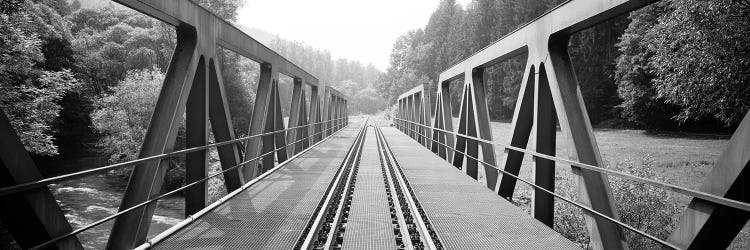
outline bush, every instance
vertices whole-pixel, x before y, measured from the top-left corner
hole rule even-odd
[[[126,78],[116,86],[112,88],[112,93],[105,96],[95,102],[95,109],[91,116],[93,126],[101,136],[98,146],[102,148],[105,154],[110,155],[109,162],[116,163],[137,159],[142,144],[148,127],[152,112],[157,100],[164,76],[158,69],[137,70],[129,71]],[[169,191],[184,185],[184,157],[176,157],[169,160],[164,186]],[[184,125],[180,125],[175,150],[184,148]],[[132,171],[132,167],[111,172],[126,181]]]
[[[620,216],[620,220],[626,224],[662,239],[666,239],[673,230],[676,217],[679,211],[675,200],[664,190],[650,185],[618,178],[610,178],[610,184]],[[554,228],[565,237],[588,248],[590,239],[587,232],[581,209],[563,202],[557,202],[555,209],[555,217]],[[612,169],[642,177],[664,182],[664,178],[658,178],[653,171],[654,161],[653,156],[646,154],[642,160],[642,165],[638,166],[631,160],[627,160],[614,165]],[[631,249],[661,249],[661,245],[626,229],[623,229],[627,242]],[[578,194],[572,186],[560,192],[564,196],[577,200]]]
[[[395,124],[395,121],[393,121],[393,118],[396,118],[398,114],[398,106],[399,105],[395,104],[388,107],[383,111],[383,115],[384,119],[389,120],[393,123]]]

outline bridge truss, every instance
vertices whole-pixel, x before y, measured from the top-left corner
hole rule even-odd
[[[0,218],[22,248],[82,249],[81,243],[74,237],[77,233],[110,220],[115,220],[107,245],[107,249],[131,249],[145,242],[149,227],[158,199],[184,190],[186,218],[206,207],[206,180],[219,174],[208,175],[208,148],[217,147],[227,191],[232,192],[275,166],[327,137],[348,124],[348,98],[335,89],[321,84],[317,78],[196,3],[182,0],[114,0],[124,5],[175,27],[177,36],[176,47],[169,66],[137,160],[97,168],[76,173],[44,179],[35,166],[4,113],[0,111],[0,134],[6,142],[0,145],[0,201]],[[73,231],[46,185],[51,183],[130,166],[133,170],[118,213],[80,229]],[[230,50],[260,64],[260,73],[248,136],[240,138],[235,136],[216,52],[219,47]],[[167,167],[164,159],[184,154],[186,158],[186,185],[180,189],[162,194],[162,188]],[[290,116],[286,128],[282,117],[279,87],[279,73],[293,78]],[[186,129],[186,150],[175,151],[174,146],[183,115]],[[311,97],[309,110],[305,99],[305,86],[310,86]],[[209,143],[209,132],[213,132],[216,143]]]
[[[620,222],[609,185],[609,175],[645,183],[694,197],[669,238],[665,241],[639,231],[635,232],[672,248],[720,248],[728,246],[750,217],[750,173],[750,114],[746,115],[700,191],[688,189],[602,168],[603,163],[567,49],[570,35],[620,15],[633,11],[656,1],[651,0],[569,0],[442,72],[439,77],[435,106],[431,108],[429,84],[423,83],[398,97],[399,110],[396,125],[404,132],[459,168],[465,165],[464,172],[477,180],[480,164],[484,173],[486,186],[506,198],[511,199],[518,180],[534,186],[533,216],[549,226],[553,225],[554,199],[559,198],[582,208],[593,247],[597,249],[628,249],[621,228],[635,229]],[[493,65],[522,54],[528,55],[512,121],[512,131],[508,145],[492,141],[483,70]],[[555,161],[570,165],[578,180],[580,201],[575,202],[554,193]],[[460,77],[463,81],[458,128],[454,132],[449,86]],[[518,176],[524,154],[534,155],[534,181],[519,179]],[[555,158],[556,122],[560,123],[570,159]],[[525,150],[533,127],[536,135],[536,151]],[[498,165],[494,149],[495,145],[504,147],[505,151]]]

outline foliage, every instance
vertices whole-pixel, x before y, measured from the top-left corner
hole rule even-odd
[[[409,31],[397,39],[392,49],[390,65],[385,78],[378,87],[391,104],[397,96],[418,83],[402,81],[408,75],[425,76],[427,82],[432,82],[433,97],[437,87],[438,74],[443,70],[487,46],[529,21],[564,1],[557,0],[543,0],[531,1],[513,0],[507,1],[473,0],[464,9],[453,0],[442,0],[423,29]],[[596,123],[615,117],[612,107],[618,104],[616,86],[611,78],[614,66],[609,63],[616,55],[614,44],[625,27],[623,17],[596,27],[592,30],[577,34],[571,39],[570,50],[580,82],[582,90],[592,122]],[[523,55],[486,67],[484,80],[488,93],[487,98],[491,119],[507,120],[512,117],[525,64]],[[457,113],[460,104],[462,79],[450,83],[450,96],[454,112]]]
[[[91,115],[93,127],[101,136],[98,144],[106,154],[110,156],[110,163],[117,163],[137,159],[151,118],[152,111],[158,98],[164,76],[157,68],[141,70],[132,70],[128,72],[125,79],[112,89],[112,93],[105,95],[94,103],[95,109]],[[170,158],[165,184],[167,190],[179,187],[184,181],[184,167],[180,158]],[[130,175],[131,169],[116,171],[115,174],[124,178]],[[180,126],[178,137],[184,138],[184,126]],[[178,138],[178,144],[184,141]],[[176,148],[183,147],[185,145],[177,145]]]
[[[225,89],[226,96],[229,107],[229,111],[232,121],[235,135],[240,136],[246,135],[250,124],[259,74],[259,65],[233,52],[224,49],[220,49],[217,54],[219,65],[221,69],[221,75]]]
[[[666,239],[672,231],[679,211],[675,201],[665,190],[651,185],[617,178],[610,178],[610,183],[621,221],[626,224],[662,239]],[[555,209],[554,229],[567,238],[589,249],[589,238],[581,209],[567,203],[557,202]],[[654,179],[656,175],[653,170],[654,164],[654,158],[646,153],[643,157],[641,165],[637,165],[630,159],[612,166],[614,170],[645,178]],[[623,229],[628,245],[633,249],[661,249],[661,245],[626,229]],[[563,196],[570,197],[574,200],[578,200],[577,188],[569,187],[559,191]],[[566,183],[575,185],[573,180],[566,180]],[[662,177],[655,180],[665,182]]]
[[[164,71],[168,65],[175,43],[175,36],[174,29],[158,21],[128,9],[109,7],[96,9],[80,8],[67,17],[72,23],[71,31],[77,37],[72,41],[73,47],[76,52],[76,60],[81,68],[80,76],[90,84],[91,90],[96,93],[103,93],[108,91],[125,77],[126,72],[135,69],[149,69],[155,66]]]
[[[748,50],[748,38],[745,34],[750,31],[750,4],[746,1],[664,1],[630,14],[632,21],[618,46],[622,55],[618,57],[616,79],[619,86],[618,92],[623,99],[623,117],[643,127],[651,128],[677,122],[684,127],[686,123],[705,120],[716,119],[728,127],[736,126],[750,107],[750,87],[748,87],[750,62]]]
[[[632,21],[616,45],[620,53],[616,60],[615,80],[618,86],[618,94],[623,101],[617,106],[621,112],[621,116],[637,127],[652,129],[659,129],[674,126],[670,118],[679,112],[679,107],[666,103],[666,99],[659,97],[656,93],[656,88],[652,82],[655,77],[654,67],[650,63],[654,53],[649,50],[646,40],[647,33],[657,22],[659,17],[669,10],[667,2],[660,2],[631,13],[629,17]]]
[[[33,154],[46,155],[54,155],[59,153],[53,137],[55,131],[54,124],[62,108],[59,103],[63,96],[77,86],[78,82],[69,69],[57,68],[53,70],[49,70],[44,67],[47,59],[43,50],[47,48],[44,43],[51,40],[59,39],[64,40],[69,36],[59,14],[48,6],[34,3],[30,1],[12,1],[2,5],[3,10],[0,16],[0,106],[8,116],[13,126],[27,150]],[[47,22],[58,22],[51,25]]]
[[[674,199],[670,197],[668,192],[664,189],[656,187],[652,185],[629,181],[617,178],[611,178],[612,191],[615,197],[616,204],[618,204],[620,219],[625,223],[661,239],[666,239],[673,230],[675,220],[679,210]],[[647,154],[643,156],[642,165],[638,166],[632,161],[626,161],[615,165],[614,169],[618,171],[645,178],[652,179],[662,182],[666,182],[665,178],[657,178],[653,170],[654,164],[654,158]],[[661,249],[661,245],[628,230],[624,230],[626,239],[630,247],[634,249]]]
[[[223,19],[232,22],[236,22],[237,11],[242,5],[245,1],[237,0],[191,0],[204,7]]]
[[[136,159],[150,120],[152,110],[156,103],[164,76],[158,69],[148,69],[144,70],[130,70],[125,79],[112,89],[112,93],[105,95],[95,102],[95,109],[91,116],[93,125],[97,132],[103,135],[99,145],[111,156],[110,162],[118,162]]]
[[[718,128],[707,117],[712,117],[730,127],[736,125],[750,107],[750,92],[747,83],[750,75],[747,45],[750,4],[745,0],[723,1],[716,0],[708,1],[692,0],[688,1],[663,1],[632,13],[629,17],[617,17],[572,35],[569,42],[569,52],[591,123],[620,126],[624,119],[628,125],[650,129],[675,128],[706,129],[702,127]],[[398,38],[393,46],[389,68],[380,86],[376,86],[391,104],[397,96],[418,83],[401,81],[405,75],[425,76],[433,84],[432,91],[437,91],[439,73],[485,47],[562,2],[561,0],[510,0],[506,1],[472,0],[464,9],[453,0],[442,0],[424,28],[410,31]],[[525,63],[522,55],[484,68],[490,118],[496,120],[509,120],[512,116]],[[449,84],[454,113],[458,110],[462,84],[460,79]],[[699,121],[691,124],[684,124],[688,121]]]
[[[316,49],[301,42],[297,41],[288,41],[277,37],[271,42],[270,47],[286,58],[303,68],[308,69],[310,73],[318,77],[320,85],[331,86],[344,93],[349,97],[349,113],[374,113],[385,106],[381,96],[372,86],[376,85],[381,79],[382,72],[377,69],[371,64],[365,65],[358,61],[349,60],[340,58],[335,60],[332,59],[329,51]],[[288,87],[292,84],[290,83],[280,85],[280,91],[283,93],[290,93],[292,89]],[[282,95],[281,98],[282,103],[290,103],[287,99],[289,95]],[[282,112],[288,114],[287,106],[282,106]],[[284,84],[284,78],[280,81]]]
[[[697,120],[703,117],[714,117],[729,126],[738,124],[750,108],[750,35],[750,2],[743,0],[728,1],[720,0],[687,0],[683,1],[670,1],[672,11],[659,18],[658,24],[648,31],[645,39],[649,51],[653,53],[652,63],[656,76],[654,83],[658,97],[664,98],[668,102],[682,107],[675,119],[681,122],[689,120]]]

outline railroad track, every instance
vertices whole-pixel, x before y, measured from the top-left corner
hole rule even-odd
[[[378,126],[368,118],[359,132],[334,180],[330,183],[327,193],[318,205],[316,212],[299,238],[294,249],[342,249],[347,239],[359,241],[357,244],[394,244],[390,246],[380,245],[376,248],[413,249],[443,249],[442,244],[409,185],[408,180],[401,169]],[[362,216],[375,218],[366,218],[378,222],[390,223],[390,229],[387,235],[393,239],[364,239],[353,233],[347,234],[347,225],[352,214],[358,212],[352,210],[353,195],[357,186],[357,180],[367,181],[369,177],[358,177],[366,136],[373,136],[376,140],[368,140],[370,144],[375,143],[377,150],[372,150],[364,153],[378,155],[368,155],[368,159],[379,161],[379,168],[382,185],[375,185],[379,188],[373,188],[372,183],[364,183],[363,190],[358,190],[358,195],[377,197],[384,192],[388,205],[375,207],[388,211],[377,211]],[[376,228],[378,223],[368,223]],[[370,197],[360,197],[359,201]],[[385,235],[373,235],[370,237],[377,237]],[[368,145],[371,150],[372,145]]]

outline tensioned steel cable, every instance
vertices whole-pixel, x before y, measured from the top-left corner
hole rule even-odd
[[[158,160],[193,152],[205,150],[210,148],[223,146],[231,144],[244,142],[252,138],[277,134],[283,132],[290,130],[302,128],[338,120],[346,118],[337,118],[326,121],[313,123],[305,125],[287,128],[286,129],[238,138],[230,140],[176,151],[142,158],[91,169],[63,175],[52,177],[30,182],[0,188],[0,196],[4,196],[28,190],[45,186],[49,184],[62,181],[117,169],[126,167],[153,160]],[[333,127],[324,130],[320,132],[309,135],[304,139],[289,144],[297,145],[295,144],[301,141],[308,140],[312,137],[332,129]]]
[[[465,156],[483,164],[483,165],[491,167],[499,171],[503,172],[504,175],[510,176],[531,186],[536,189],[540,190],[578,207],[589,212],[621,226],[640,235],[650,239],[664,246],[674,249],[681,249],[679,247],[633,227],[618,220],[603,214],[585,205],[579,203],[535,184],[531,181],[521,178],[517,175],[511,173],[471,156],[464,154]],[[430,140],[446,147],[455,152],[460,152],[449,146],[430,138]],[[420,135],[424,136],[424,134],[418,133]],[[412,132],[416,132],[410,129]]]
[[[162,198],[175,194],[183,190],[199,183],[204,182],[219,175],[243,166],[243,165],[274,153],[295,143],[305,140],[310,138],[305,138],[268,152],[237,164],[231,167],[218,172],[179,188],[147,200],[132,207],[119,211],[114,214],[97,221],[61,236],[59,236],[29,249],[31,250],[42,249],[61,240],[78,234],[115,218],[123,214],[147,205]],[[323,133],[335,128],[332,127],[312,135],[315,135]],[[334,133],[325,138],[326,139],[336,134]]]
[[[545,159],[563,163],[573,166],[597,172],[611,175],[638,182],[655,186],[665,190],[676,192],[681,194],[698,198],[718,204],[750,212],[750,204],[730,199],[701,191],[691,189],[667,183],[657,181],[629,174],[600,167],[540,153],[522,148],[515,147],[510,145],[487,140],[471,136],[468,136],[438,128],[431,128],[422,124],[417,123],[397,118],[393,118],[395,119],[418,125],[422,127],[453,135],[455,137],[460,137],[488,144],[498,145],[506,149],[521,152]],[[427,138],[426,135],[419,133],[422,138]],[[464,153],[451,148],[454,151],[464,154]],[[428,138],[436,143],[435,139]],[[497,168],[494,164],[493,167]]]

